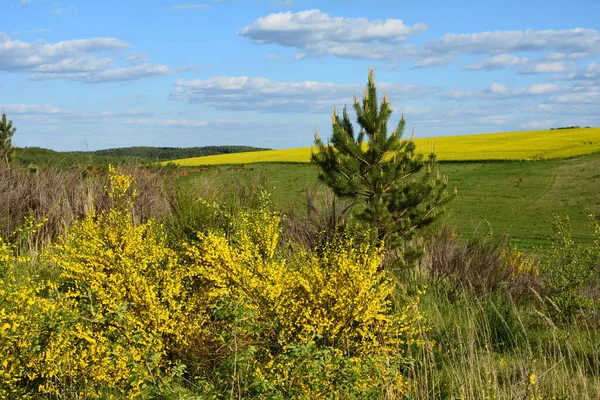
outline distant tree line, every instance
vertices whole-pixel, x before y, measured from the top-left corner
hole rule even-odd
[[[165,161],[184,158],[231,153],[267,150],[267,148],[260,148],[249,146],[209,146],[184,148],[170,147],[155,147],[143,146],[107,149],[94,151],[58,151],[37,147],[16,148],[15,162],[22,165],[53,165],[66,167],[80,165],[105,165],[109,163],[117,164],[122,163],[145,163]]]
[[[550,128],[550,130],[570,129],[581,129],[583,128],[579,126],[565,126],[567,127],[562,127]],[[583,129],[592,128],[589,126],[585,126]]]

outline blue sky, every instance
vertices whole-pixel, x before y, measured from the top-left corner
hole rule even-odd
[[[229,144],[241,144],[275,148],[311,146],[315,126],[323,137],[329,135],[331,109],[352,103],[353,94],[362,95],[369,67],[374,67],[379,94],[388,93],[397,119],[404,110],[409,128],[419,137],[547,128],[567,125],[600,126],[600,0],[559,1],[401,0],[360,1],[248,0],[77,1],[61,0],[1,0],[3,13],[0,28],[0,103],[18,129],[13,141],[19,146],[38,146],[61,150],[86,150],[140,145],[181,147]]]

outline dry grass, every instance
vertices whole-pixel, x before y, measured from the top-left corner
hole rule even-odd
[[[37,221],[46,220],[39,230],[28,239],[37,247],[46,245],[54,238],[63,236],[68,228],[74,221],[95,210],[106,210],[110,204],[104,188],[108,182],[106,174],[102,171],[89,172],[81,169],[69,169],[49,168],[33,170],[15,167],[11,169],[0,168],[0,236],[7,237],[23,224],[26,218],[32,218]],[[137,200],[134,211],[136,222],[145,221],[151,217],[160,218],[172,212],[175,196],[171,175],[143,168],[127,167],[125,172],[134,176],[137,183]]]

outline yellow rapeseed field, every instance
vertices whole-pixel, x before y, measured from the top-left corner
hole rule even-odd
[[[582,128],[576,129],[526,131],[428,138],[416,138],[417,149],[425,153],[429,153],[435,144],[435,151],[440,161],[499,160],[537,160],[565,158],[600,152],[600,128]],[[222,164],[236,164],[266,162],[310,162],[312,147],[298,148],[217,155],[174,160],[175,163],[184,166],[192,166]]]

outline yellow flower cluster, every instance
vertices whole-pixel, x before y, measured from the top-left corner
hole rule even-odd
[[[539,268],[538,264],[535,259],[522,253],[516,250],[505,253],[506,263],[511,265],[513,277],[517,277],[525,275],[530,276],[535,276],[539,275]]]
[[[600,151],[600,128],[570,129],[508,132],[498,133],[439,137],[435,138],[419,138],[413,139],[417,147],[417,152],[427,154],[434,149],[440,161],[493,160],[534,160],[557,159],[572,157],[596,153]],[[213,155],[175,160],[175,164],[186,166],[214,165],[225,164],[241,164],[263,162],[288,162],[309,163],[314,149],[311,147],[261,151]]]
[[[253,372],[256,378],[264,384],[267,380],[273,388],[289,388],[295,385],[301,393],[310,393],[311,385],[303,384],[298,370],[293,367],[300,361],[295,358],[298,346],[311,348],[321,355],[324,350],[331,363],[325,365],[328,373],[319,372],[321,378],[329,381],[307,397],[322,396],[321,389],[330,394],[338,390],[330,386],[350,371],[365,389],[379,390],[385,385],[399,393],[407,391],[406,383],[399,374],[387,376],[380,370],[389,369],[390,359],[399,352],[399,346],[414,343],[422,317],[416,310],[415,304],[410,304],[400,313],[392,313],[391,297],[393,285],[389,276],[379,270],[382,255],[380,250],[365,244],[355,244],[349,239],[340,238],[322,248],[315,254],[298,254],[292,263],[276,257],[275,250],[277,244],[280,216],[263,209],[240,213],[232,218],[230,238],[213,233],[198,234],[199,243],[186,245],[186,255],[202,279],[207,294],[209,309],[225,298],[248,309],[252,318],[251,329],[245,332],[247,342],[257,341],[270,342],[271,346],[265,346],[262,356],[269,362],[256,366]],[[348,363],[348,370],[340,368],[340,357]],[[243,336],[244,332],[240,329],[238,335]],[[318,364],[324,360],[312,360]]]

